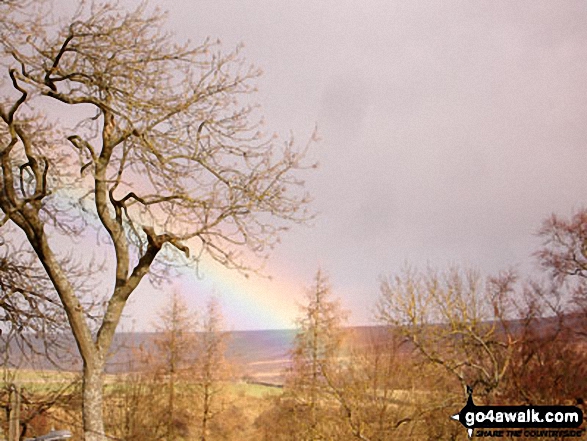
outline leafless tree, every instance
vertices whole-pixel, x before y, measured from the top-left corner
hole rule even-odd
[[[498,387],[508,369],[515,342],[507,321],[511,313],[510,296],[515,280],[514,274],[507,273],[498,278],[485,281],[475,272],[455,268],[440,274],[430,269],[427,273],[408,269],[401,275],[382,281],[378,310],[379,318],[386,324],[398,327],[426,360],[442,367],[464,386],[469,385],[482,395],[488,395]]]
[[[111,4],[84,2],[69,19],[51,22],[34,11],[7,10],[15,19],[3,18],[0,66],[4,67],[0,105],[0,224],[19,228],[51,282],[65,312],[83,362],[83,419],[86,441],[105,440],[102,409],[103,372],[108,351],[127,300],[147,274],[156,274],[157,266],[189,257],[196,262],[205,255],[230,268],[244,269],[248,267],[239,250],[245,248],[264,256],[288,224],[305,220],[308,199],[295,172],[302,167],[303,154],[289,141],[279,145],[273,137],[263,134],[249,96],[260,72],[243,61],[239,49],[225,54],[209,39],[200,45],[174,43],[170,35],[162,31],[164,15],[157,11],[149,13],[144,5],[128,13]],[[113,273],[95,331],[91,325],[81,296],[67,269],[66,258],[86,253],[92,236],[98,237],[98,247],[108,248]]]
[[[543,247],[536,253],[543,269],[551,272],[554,277],[560,278],[575,275],[585,278],[587,274],[587,210],[580,210],[569,219],[554,214],[543,222],[538,234],[543,240]]]
[[[587,389],[583,381],[587,367],[585,350],[587,333],[587,221],[587,210],[581,209],[568,218],[554,214],[544,220],[537,234],[543,241],[541,248],[535,254],[543,271],[542,278],[528,283],[521,292],[520,321],[519,342],[508,377],[510,395],[517,394],[519,400],[525,403],[561,403],[576,398],[584,399]]]
[[[584,349],[584,340],[580,333],[584,323],[584,317],[566,310],[566,293],[560,293],[561,287],[559,283],[550,283],[548,279],[540,282],[528,283],[518,295],[521,299],[519,318],[516,322],[516,344],[501,392],[503,399],[507,402],[517,402],[525,404],[574,404],[575,399],[587,396],[587,386],[583,380],[587,374],[587,355]]]
[[[381,327],[361,330],[357,329],[351,336],[351,343],[344,358],[326,373],[331,395],[340,408],[339,415],[340,426],[346,428],[345,433],[341,438],[368,441],[376,441],[397,438],[408,439],[411,424],[417,409],[417,396],[413,393],[414,385],[422,381],[414,374],[415,366],[410,354],[401,350],[403,337],[397,334],[394,329]]]
[[[51,360],[56,360],[53,351],[64,329],[63,324],[65,317],[47,277],[32,255],[21,247],[15,247],[11,244],[3,243],[0,247],[0,342],[2,346],[3,365],[19,366],[23,361],[32,362],[35,355],[42,355]]]
[[[556,295],[550,297],[558,304],[562,303],[554,313],[574,314],[576,322],[573,326],[574,332],[582,338],[587,337],[587,279],[587,209],[581,209],[569,218],[553,215],[544,221],[538,233],[543,240],[543,244],[536,254],[539,260],[540,266],[549,274],[552,284],[556,287],[550,292]]]
[[[22,438],[35,431],[35,427],[48,413],[69,403],[75,395],[75,381],[55,383],[47,390],[41,391],[22,386],[17,388],[19,368],[71,368],[72,355],[70,350],[71,340],[66,333],[67,327],[65,314],[46,274],[29,248],[6,242],[5,238],[0,238],[0,408],[4,409],[8,421],[14,411],[11,407],[11,395],[17,393],[19,397],[20,431]]]
[[[196,384],[195,397],[198,405],[199,439],[205,441],[210,438],[211,424],[218,415],[223,411],[224,405],[222,399],[225,383],[230,378],[230,369],[225,354],[228,335],[224,330],[225,326],[220,304],[214,297],[208,301],[197,337],[197,355],[193,369],[194,377]]]

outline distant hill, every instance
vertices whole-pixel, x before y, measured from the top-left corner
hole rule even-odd
[[[239,376],[257,381],[272,383],[281,383],[283,379],[283,372],[289,364],[289,354],[296,334],[296,330],[264,330],[262,331],[238,331],[228,332],[226,356],[239,372]],[[131,370],[141,369],[140,363],[133,362],[133,352],[140,348],[144,351],[154,350],[154,343],[157,333],[120,333],[115,336],[112,353],[106,368],[107,373],[123,372]]]
[[[238,331],[228,332],[227,351],[226,356],[234,366],[239,377],[252,381],[276,384],[282,384],[285,371],[290,363],[290,352],[293,347],[296,330],[260,330],[258,331]],[[117,333],[114,339],[110,358],[107,363],[106,373],[126,372],[144,369],[136,355],[139,351],[154,353],[156,333]],[[388,328],[381,326],[350,327],[351,340],[355,346],[364,346],[383,341],[388,334]],[[71,371],[79,371],[81,367],[75,344],[71,336],[63,336],[61,339],[64,350],[56,356],[60,369]],[[39,369],[54,369],[57,368],[41,355],[34,364],[20,360],[16,346],[10,359],[13,365],[23,367],[33,367]],[[558,317],[548,317],[534,322],[532,326],[537,335],[544,335],[554,331],[558,325]],[[569,314],[563,318],[567,329],[585,329],[584,315]],[[518,333],[523,329],[523,323],[520,319],[507,322],[510,332]],[[42,341],[33,341],[34,349],[42,355]],[[402,351],[410,352],[412,348],[408,343],[401,346]]]
[[[235,367],[235,370],[241,378],[253,381],[275,384],[283,384],[283,375],[290,363],[290,352],[293,346],[296,330],[282,330],[236,331],[228,332],[226,356]],[[141,364],[141,354],[156,353],[155,344],[157,333],[149,332],[140,332],[136,333],[119,333],[115,335],[110,356],[107,362],[106,373],[113,373],[135,371],[145,369],[147,365]],[[75,344],[71,336],[63,336],[60,341],[64,349],[54,357],[57,361],[60,369],[70,371],[79,371],[81,367]],[[14,344],[14,356],[10,357],[12,364],[21,367],[30,367],[38,369],[53,369],[58,368],[43,356],[36,356],[34,364],[22,359],[18,356],[19,351]],[[355,342],[376,338],[385,330],[381,327],[352,328]],[[36,351],[42,353],[42,341],[32,341]]]

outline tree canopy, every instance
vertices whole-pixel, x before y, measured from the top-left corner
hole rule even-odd
[[[230,268],[247,269],[241,250],[245,248],[264,256],[288,224],[306,220],[308,199],[299,176],[305,149],[298,150],[291,140],[283,141],[263,132],[262,121],[250,98],[261,71],[245,62],[240,48],[224,53],[218,43],[206,38],[200,45],[176,43],[172,35],[164,30],[165,15],[144,5],[129,12],[112,3],[83,2],[70,18],[55,20],[45,13],[44,2],[24,4],[2,2],[0,62],[2,69],[0,110],[0,226],[23,233],[64,308],[85,367],[84,407],[94,411],[84,414],[89,436],[103,435],[99,394],[104,361],[127,299],[156,263],[170,262],[182,255],[197,263],[204,254]],[[110,247],[115,262],[104,308],[98,315],[97,332],[93,332],[75,278],[80,265],[92,274],[83,237],[95,232],[100,242]]]

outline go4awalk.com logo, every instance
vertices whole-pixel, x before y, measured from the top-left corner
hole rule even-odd
[[[476,406],[473,401],[472,394],[472,388],[467,388],[468,398],[467,403],[459,413],[451,416],[451,418],[458,421],[467,429],[469,437],[475,436],[480,437],[526,437],[530,438],[545,437],[581,437],[586,430],[579,428],[583,422],[583,414],[581,409],[575,406]]]

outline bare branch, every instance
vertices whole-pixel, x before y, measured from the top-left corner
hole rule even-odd
[[[162,28],[164,16],[158,12],[148,14],[145,4],[127,12],[114,4],[100,4],[84,1],[68,20],[54,23],[37,14],[25,15],[26,9],[8,8],[3,27],[0,47],[3,63],[9,67],[4,84],[13,86],[0,99],[0,207],[3,215],[0,227],[16,225],[26,236],[63,307],[84,363],[84,421],[87,440],[103,440],[101,389],[105,359],[128,298],[156,265],[173,265],[179,254],[196,266],[204,254],[231,268],[247,271],[254,264],[243,259],[245,248],[264,259],[287,227],[311,218],[307,211],[309,200],[298,174],[304,167],[304,149],[297,151],[291,140],[283,143],[263,133],[257,106],[248,103],[261,72],[243,59],[240,48],[225,53],[207,39],[199,45],[177,43]],[[73,256],[95,234],[100,247],[110,247],[115,257],[112,283],[104,283],[108,290],[96,332],[83,303],[83,291],[79,290],[76,273],[62,256],[69,239]],[[178,253],[160,252],[166,244]],[[56,104],[48,115],[47,102]],[[72,121],[72,128],[56,121]]]

